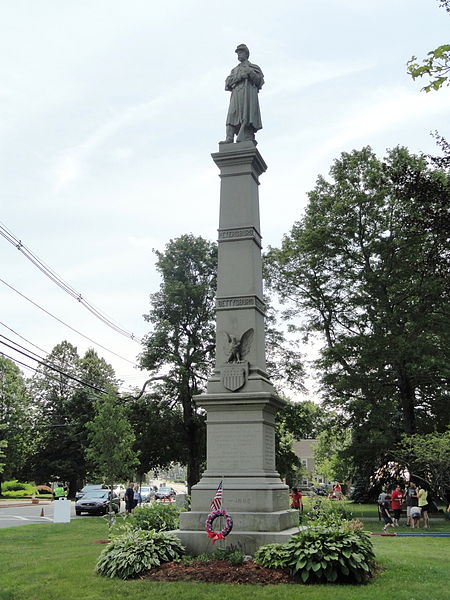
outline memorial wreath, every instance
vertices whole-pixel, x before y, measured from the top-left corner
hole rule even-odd
[[[223,539],[231,532],[233,525],[233,521],[230,515],[224,510],[215,510],[208,515],[205,525],[205,527],[208,537],[212,539],[213,544],[219,539]],[[217,517],[225,517],[225,527],[219,532],[215,532],[213,529],[213,523]]]

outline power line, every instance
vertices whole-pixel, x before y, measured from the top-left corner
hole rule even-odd
[[[21,361],[5,353],[1,350],[0,351],[0,355],[5,357],[9,359],[15,363],[20,365],[36,373],[40,373],[40,371],[36,368]],[[45,377],[51,379],[55,381],[60,382],[60,381],[61,380],[54,376],[47,373],[46,372]],[[84,383],[83,386],[87,387],[91,387],[90,384]],[[72,389],[76,389],[73,384],[68,384]],[[68,377],[70,376],[65,375]]]
[[[38,349],[46,355],[50,353],[36,345],[7,325],[0,321],[0,325],[1,325],[29,344]]]
[[[0,340],[0,344],[2,344],[16,352],[46,367],[47,368],[59,373],[60,374],[83,385],[103,394],[107,393],[106,391],[93,385],[83,381],[80,379],[61,370],[45,361],[35,358],[29,354],[20,350],[9,344]]]
[[[135,363],[111,350],[87,336],[63,321],[26,296],[4,280],[0,278],[0,282],[2,283],[22,297],[45,313],[50,316],[57,321],[70,329],[79,335],[105,350],[127,362],[134,365]]]
[[[59,287],[82,305],[105,324],[120,334],[138,343],[142,343],[142,340],[116,323],[109,317],[98,309],[84,298],[81,293],[77,292],[52,269],[47,265],[18,239],[14,235],[5,225],[0,223],[0,235],[13,245],[34,265],[46,276]]]

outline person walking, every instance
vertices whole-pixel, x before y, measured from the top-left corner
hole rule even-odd
[[[391,498],[392,497],[388,494],[387,494],[384,501],[380,506],[380,512],[381,516],[383,519],[384,523],[383,532],[387,532],[388,527],[394,527],[394,526],[390,513],[389,508],[389,502]]]
[[[398,527],[400,518],[402,505],[404,496],[402,491],[400,485],[397,485],[392,493],[391,507],[393,512],[393,520],[394,526]]]
[[[429,509],[428,502],[428,493],[426,489],[421,486],[418,486],[418,490],[417,494],[418,498],[418,505],[421,510],[421,516],[423,520],[424,528],[429,528],[429,524],[428,509]]]
[[[134,507],[134,493],[133,484],[134,483],[130,482],[125,492],[125,497],[124,495],[126,513],[131,514],[132,511]]]

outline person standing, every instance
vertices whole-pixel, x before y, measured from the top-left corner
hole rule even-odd
[[[66,493],[64,488],[63,484],[58,482],[55,487],[53,493],[55,501],[56,500],[58,500],[62,498],[65,498]]]
[[[142,504],[142,497],[140,491],[139,484],[135,483],[133,490],[133,504],[134,504],[133,508]]]
[[[337,500],[341,500],[342,498],[342,489],[339,483],[339,482],[336,481],[334,486],[333,489],[333,497]]]
[[[428,502],[428,493],[426,489],[421,486],[418,486],[418,490],[417,494],[418,498],[418,505],[421,510],[421,515],[424,524],[424,528],[429,528],[429,524],[428,509],[429,509]]]
[[[406,489],[407,518],[407,525],[413,527],[413,521],[411,515],[411,509],[418,506],[418,501],[416,484],[414,482],[410,481]]]
[[[299,510],[301,512],[303,512],[303,508],[302,495],[298,488],[294,487],[292,488],[291,499],[291,508]]]
[[[392,493],[392,497],[391,506],[393,513],[393,520],[394,526],[399,526],[399,522],[400,518],[402,505],[404,496],[401,490],[400,485],[397,485]]]
[[[126,513],[130,514],[132,511],[134,507],[134,493],[133,484],[134,483],[130,482],[125,492],[125,505]]]

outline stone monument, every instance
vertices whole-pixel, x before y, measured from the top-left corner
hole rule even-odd
[[[275,469],[275,414],[285,403],[277,396],[266,374],[265,345],[265,305],[263,299],[260,225],[258,188],[260,175],[266,171],[266,164],[256,147],[255,132],[262,127],[257,94],[263,83],[261,68],[248,62],[249,51],[242,43],[236,50],[240,63],[226,80],[226,89],[232,92],[227,119],[227,138],[212,157],[219,169],[221,176],[217,296],[216,301],[216,363],[214,372],[208,381],[207,392],[195,399],[207,412],[207,468],[200,481],[192,490],[191,512],[181,513],[180,531],[176,532],[190,553],[211,552],[215,549],[205,531],[205,521],[210,511],[210,504],[219,483],[223,479],[223,506],[233,518],[234,526],[225,543],[239,547],[245,553],[253,554],[258,547],[265,544],[286,541],[298,531],[298,512],[289,509],[289,491]]]

